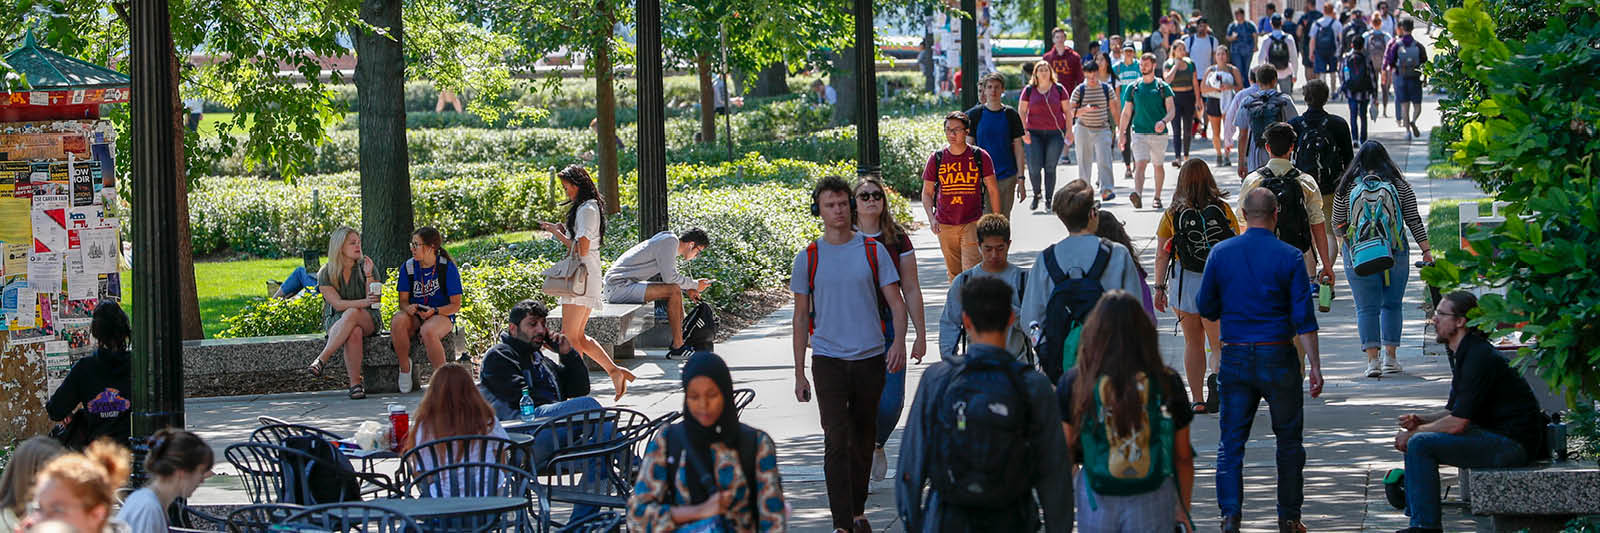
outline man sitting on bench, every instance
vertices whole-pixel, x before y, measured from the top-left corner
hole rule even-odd
[[[635,304],[664,300],[668,301],[667,310],[672,340],[668,358],[687,356],[690,349],[684,346],[683,331],[684,310],[683,297],[686,291],[691,299],[699,300],[701,292],[707,289],[714,280],[688,278],[677,270],[677,257],[692,260],[709,246],[709,237],[703,229],[694,228],[677,235],[663,231],[635,245],[620,256],[605,273],[603,293],[606,303]],[[658,275],[662,279],[658,282],[649,280]]]
[[[548,331],[546,324],[547,308],[532,299],[516,303],[509,313],[507,330],[501,334],[500,341],[484,353],[478,388],[483,396],[494,409],[499,420],[513,420],[519,418],[522,393],[525,387],[536,406],[535,418],[556,416],[601,407],[597,400],[586,395],[590,393],[589,372],[580,355],[561,333]],[[556,352],[561,362],[552,361],[541,352],[547,348]]]
[[[1457,291],[1445,296],[1436,308],[1433,320],[1439,342],[1448,346],[1452,371],[1451,388],[1445,410],[1437,413],[1401,415],[1397,420],[1402,428],[1393,445],[1405,456],[1405,492],[1411,532],[1442,532],[1438,465],[1445,464],[1469,468],[1512,467],[1524,465],[1543,456],[1545,422],[1536,399],[1527,383],[1494,348],[1481,332],[1468,326],[1468,314],[1477,307],[1477,298],[1469,292]]]

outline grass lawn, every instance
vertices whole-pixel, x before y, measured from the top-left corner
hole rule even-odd
[[[206,137],[215,137],[221,123],[231,123],[234,117],[234,113],[228,112],[226,113],[205,113],[202,117],[197,129],[201,136]],[[247,116],[245,123],[244,129],[248,129],[252,122]],[[239,128],[235,126],[235,131],[238,132]]]
[[[299,257],[279,259],[256,259],[229,261],[207,261],[194,263],[200,312],[205,336],[211,338],[224,328],[221,318],[235,313],[251,301],[268,297],[267,279],[282,281],[294,268],[303,264],[303,260]],[[508,243],[532,240],[535,234],[531,230],[485,236],[449,244],[445,247],[454,255],[469,245],[484,240],[501,239]],[[124,285],[124,306],[131,309],[132,290],[130,281]],[[123,280],[131,280],[129,272],[124,270]]]
[[[1429,210],[1428,221],[1428,232],[1433,253],[1435,258],[1443,258],[1449,251],[1460,249],[1459,210],[1459,204],[1469,200],[1455,199],[1443,199],[1432,202]],[[1489,204],[1493,202],[1494,198],[1485,198],[1476,200],[1479,205],[1479,214],[1485,214],[1489,213]]]

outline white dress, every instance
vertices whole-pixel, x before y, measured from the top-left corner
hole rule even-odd
[[[603,310],[602,285],[603,279],[599,255],[601,215],[597,201],[589,200],[579,207],[575,221],[574,235],[571,236],[575,246],[578,238],[586,236],[589,240],[588,253],[580,258],[587,269],[587,292],[584,296],[562,297],[557,300],[560,305],[574,304],[587,307],[594,311]]]

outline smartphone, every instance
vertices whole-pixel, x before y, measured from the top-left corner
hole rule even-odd
[[[809,388],[802,391],[802,402],[809,402],[811,399],[811,392]]]

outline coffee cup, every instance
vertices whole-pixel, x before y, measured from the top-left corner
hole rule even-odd
[[[383,284],[378,282],[372,282],[368,284],[367,290],[369,295],[381,295],[382,293]],[[381,305],[381,302],[374,302],[371,306],[372,309],[379,309]]]

